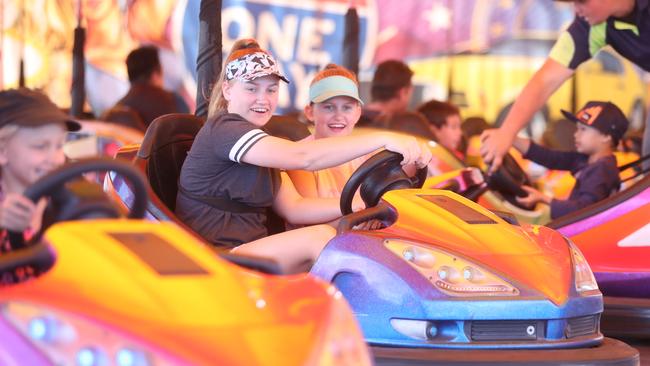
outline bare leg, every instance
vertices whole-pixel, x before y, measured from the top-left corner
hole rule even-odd
[[[234,253],[249,255],[267,257],[276,261],[285,272],[292,273],[298,272],[304,268],[304,263],[315,261],[322,250],[326,245],[336,234],[336,230],[332,227],[328,225],[315,225],[301,228],[273,235],[244,244],[232,250]]]

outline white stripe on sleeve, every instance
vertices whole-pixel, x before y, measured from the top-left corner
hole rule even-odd
[[[239,163],[242,157],[250,148],[254,144],[262,138],[269,135],[263,131],[259,129],[255,129],[246,133],[234,144],[229,153],[229,160]]]

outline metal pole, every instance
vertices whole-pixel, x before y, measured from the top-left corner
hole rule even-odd
[[[25,78],[24,55],[25,31],[25,25],[24,27],[25,19],[24,21],[25,15],[25,0],[22,0],[21,5],[20,23],[21,31],[20,29],[21,38],[20,47],[19,54],[20,52],[19,69],[19,80],[18,84],[20,88],[25,87]]]
[[[85,100],[85,57],[84,53],[85,37],[85,28],[82,27],[82,20],[83,16],[82,7],[82,1],[80,0],[76,3],[78,4],[77,13],[77,26],[74,30],[74,39],[72,53],[72,73],[71,96],[71,105],[69,114],[74,117],[82,117]]]
[[[196,116],[206,118],[208,113],[210,94],[220,75],[222,65],[222,45],[221,14],[222,2],[218,0],[201,0],[199,19],[200,23],[199,32],[199,44],[196,69],[197,75]]]
[[[360,49],[360,22],[357,10],[352,3],[345,15],[344,40],[343,38],[342,57],[343,59],[342,64],[356,75],[359,71]]]

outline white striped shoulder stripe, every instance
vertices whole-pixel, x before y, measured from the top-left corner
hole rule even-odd
[[[267,133],[259,129],[255,129],[246,133],[234,144],[229,153],[229,160],[239,163],[241,159],[248,150],[258,141],[262,138],[268,136]]]

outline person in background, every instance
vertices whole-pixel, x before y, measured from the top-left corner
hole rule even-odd
[[[431,131],[438,143],[452,152],[461,160],[464,158],[462,152],[459,150],[462,138],[461,121],[460,111],[456,106],[448,102],[444,102],[435,100],[431,100],[417,107],[417,111],[421,113],[428,120]]]
[[[628,120],[619,108],[610,102],[604,102],[593,101],[587,103],[578,113],[574,115],[566,111],[562,111],[566,118],[578,124],[575,136],[576,152],[558,151],[548,149],[534,143],[528,139],[520,138],[515,139],[513,146],[522,153],[524,157],[550,169],[570,171],[577,180],[567,200],[558,200],[546,195],[531,187],[523,186],[524,190],[528,191],[528,196],[516,199],[523,204],[533,206],[539,202],[550,205],[552,219],[568,214],[605,198],[618,189],[621,184],[616,159],[613,153],[628,128]]]
[[[420,112],[404,111],[400,111],[390,114],[384,115],[378,118],[377,122],[377,126],[394,131],[416,136],[430,140],[435,138],[429,126],[427,119]]]
[[[164,89],[163,84],[163,71],[160,61],[158,48],[154,46],[142,46],[130,52],[127,57],[126,63],[129,80],[131,87],[125,96],[117,102],[113,108],[105,113],[103,118],[110,121],[111,115],[120,116],[125,115],[124,108],[133,112],[138,118],[145,129],[156,118],[162,115],[173,113],[189,113],[189,108],[180,96]],[[121,119],[114,121],[124,123]]]
[[[378,65],[374,74],[371,86],[371,102],[363,108],[359,126],[376,127],[378,117],[406,111],[408,107],[412,94],[413,90],[412,80],[413,72],[404,62],[397,60],[388,60],[382,62]]]

